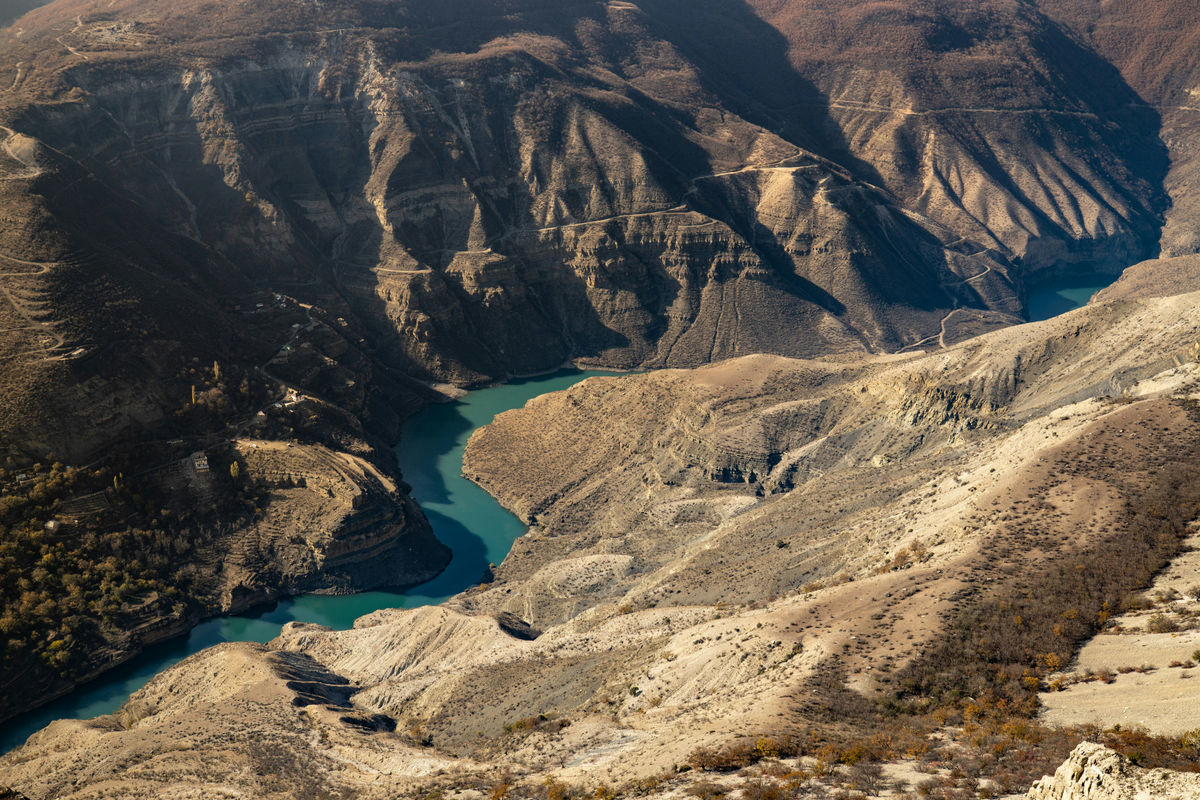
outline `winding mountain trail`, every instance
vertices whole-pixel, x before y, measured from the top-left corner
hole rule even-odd
[[[946,322],[955,314],[962,309],[956,308],[948,313],[940,322],[940,332],[938,336],[938,341],[940,348],[945,349],[947,346],[945,341],[946,329]]]
[[[25,63],[21,61],[18,61],[15,66],[15,73],[12,84],[4,91],[7,93],[12,93],[17,90],[25,74]]]
[[[80,52],[63,41],[63,36],[56,37],[55,41],[63,47],[73,55],[83,59],[85,61],[90,61],[89,57],[85,54]],[[77,15],[75,18],[76,27],[64,35],[70,36],[80,29],[83,25],[81,16]]]
[[[32,261],[20,259],[0,252],[0,259],[21,265],[38,267],[37,270],[30,272],[0,272],[0,276],[39,276],[48,273],[52,268],[62,263],[57,261],[45,262]]]
[[[16,132],[4,125],[0,125],[0,130],[5,134],[4,151],[7,155],[24,166],[26,171],[7,174],[0,174],[0,180],[30,180],[38,177],[44,172],[37,162],[34,150],[37,141],[32,138]]]
[[[24,266],[37,267],[32,271],[0,271],[0,292],[7,300],[17,315],[28,324],[16,328],[8,329],[3,332],[32,331],[34,335],[43,346],[15,353],[15,357],[28,356],[41,356],[38,361],[59,361],[68,359],[70,354],[60,352],[66,345],[66,338],[55,329],[54,323],[41,321],[34,317],[35,310],[31,309],[29,303],[15,295],[5,279],[35,277],[43,276],[61,262],[37,262],[20,259],[0,252],[0,260],[6,261]]]
[[[846,110],[866,111],[917,117],[949,113],[1049,115],[1077,117],[1088,119],[1099,119],[1098,115],[1092,112],[1047,108],[956,107],[921,109],[905,108],[854,101],[839,100],[828,103],[828,107]]]

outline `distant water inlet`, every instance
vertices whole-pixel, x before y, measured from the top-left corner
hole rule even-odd
[[[1046,320],[1083,306],[1099,291],[1112,284],[1118,276],[1114,275],[1087,275],[1078,276],[1036,286],[1029,292],[1026,305],[1028,319],[1033,322]]]
[[[337,629],[349,629],[357,618],[383,608],[411,608],[440,602],[480,581],[489,563],[501,563],[515,540],[526,531],[524,525],[479,487],[462,476],[462,458],[469,435],[504,411],[523,406],[529,399],[545,393],[564,389],[590,376],[616,374],[571,369],[540,377],[514,380],[506,384],[469,393],[461,400],[429,407],[406,421],[397,455],[399,465],[438,538],[454,552],[447,569],[431,581],[403,592],[376,591],[347,596],[306,595],[282,601],[271,609],[239,616],[216,618],[196,626],[187,637],[153,646],[136,658],[58,700],[4,724],[0,730],[0,754],[21,745],[28,736],[58,718],[90,718],[114,712],[134,692],[162,670],[207,647],[230,641],[266,642],[276,637],[284,624],[294,621],[317,623]]]

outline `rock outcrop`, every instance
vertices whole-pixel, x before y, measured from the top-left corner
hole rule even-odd
[[[1159,769],[1144,769],[1131,764],[1128,759],[1102,745],[1086,742],[1079,745],[1053,775],[1044,777],[1030,789],[1026,796],[1030,800],[1189,800],[1200,796],[1200,775]]]
[[[242,440],[236,443],[239,456],[255,479],[276,487],[262,517],[234,530],[219,561],[216,596],[221,612],[234,612],[283,596],[314,592],[346,593],[381,587],[396,588],[418,584],[435,576],[450,559],[450,551],[436,539],[415,502],[401,491],[395,480],[361,457],[315,445],[288,444],[267,440]]]
[[[755,351],[805,357],[834,351],[891,350],[926,339],[952,340],[1016,320],[1025,281],[1083,264],[1109,273],[1154,252],[1165,196],[1158,186],[1167,163],[1151,114],[1101,60],[1032,7],[993,2],[974,12],[948,2],[914,16],[860,13],[855,4],[737,4],[649,0],[640,4],[471,4],[461,30],[451,35],[436,4],[343,3],[328,15],[299,14],[290,4],[228,7],[219,24],[182,5],[169,11],[143,0],[127,0],[95,18],[79,3],[57,3],[29,14],[5,43],[15,88],[2,100],[14,130],[62,154],[133,202],[122,210],[167,233],[201,241],[254,280],[276,285],[332,280],[391,363],[416,376],[465,383],[549,368],[571,357],[624,366],[689,366]],[[283,31],[267,23],[277,15],[292,21]],[[238,27],[240,39],[225,38],[222,26]]]

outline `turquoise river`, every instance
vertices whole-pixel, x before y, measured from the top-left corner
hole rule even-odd
[[[112,712],[158,672],[203,649],[228,640],[266,642],[277,636],[282,626],[291,621],[315,622],[337,629],[351,628],[356,618],[381,608],[410,608],[440,602],[478,582],[489,563],[500,563],[526,527],[478,486],[461,476],[462,456],[471,433],[504,411],[522,406],[532,397],[566,388],[590,376],[615,373],[569,369],[545,376],[512,380],[506,384],[469,393],[459,401],[431,406],[406,421],[396,453],[403,474],[438,538],[454,551],[452,561],[444,572],[431,581],[402,592],[376,591],[347,596],[305,595],[281,601],[271,608],[240,616],[215,618],[202,623],[184,637],[150,647],[136,658],[50,704],[2,724],[0,728],[0,755],[20,745],[30,734],[59,718],[88,718]]]
[[[1117,276],[1107,275],[1086,275],[1059,281],[1041,286],[1034,286],[1027,297],[1026,308],[1029,320],[1033,322],[1046,320],[1084,305],[1099,291],[1114,282]]]

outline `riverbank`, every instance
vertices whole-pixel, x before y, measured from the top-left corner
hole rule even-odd
[[[1130,390],[1130,402],[1112,403],[1103,385],[1114,372],[1148,379],[1197,340],[1196,297],[1089,305],[1064,318],[1006,329],[936,353],[823,362],[758,355],[698,368],[586,382],[503,415],[472,441],[467,467],[501,491],[512,509],[535,508],[537,526],[520,539],[491,582],[440,606],[376,611],[347,632],[290,624],[271,647],[232,643],[205,650],[155,678],[115,717],[56,723],[0,763],[0,779],[32,796],[85,797],[101,788],[157,797],[178,787],[196,799],[234,790],[248,796],[335,794],[378,800],[479,787],[530,797],[551,778],[591,797],[598,785],[631,795],[649,779],[723,763],[741,766],[760,756],[802,746],[829,765],[863,752],[864,742],[913,742],[933,769],[966,742],[953,727],[928,731],[929,715],[909,716],[902,705],[881,729],[863,700],[885,699],[915,676],[933,675],[936,688],[1046,668],[1016,663],[1001,673],[975,667],[995,643],[947,639],[977,608],[1009,607],[1031,579],[1045,601],[1019,607],[1028,624],[995,632],[1020,637],[1013,652],[1047,652],[1050,621],[1097,619],[1092,577],[1057,586],[1058,571],[1136,563],[1119,558],[1140,515],[1127,512],[1162,464],[1190,451],[1197,432],[1188,407],[1170,396],[1191,381],[1191,366]],[[1016,741],[988,759],[986,776],[1018,789],[1053,768],[1075,741],[1047,733],[1048,749]],[[498,621],[508,612],[542,631],[535,639],[513,634]],[[1029,682],[1005,682],[998,690],[1028,693]]]
[[[567,388],[591,376],[626,374],[622,372],[564,368],[550,373],[512,378],[509,382],[469,392],[445,403],[431,405],[405,422],[396,454],[400,470],[438,538],[454,553],[447,568],[431,581],[402,591],[372,591],[349,595],[300,595],[235,616],[213,618],[198,625],[185,636],[150,646],[128,662],[40,708],[7,722],[0,731],[0,754],[9,751],[52,720],[62,718],[88,718],[112,712],[157,673],[196,652],[223,642],[245,641],[263,643],[273,640],[288,622],[309,622],[339,630],[352,628],[355,620],[380,609],[436,605],[484,579],[491,567],[503,562],[516,538],[524,534],[525,524],[501,506],[488,492],[462,475],[463,453],[470,435],[502,412],[518,408],[534,397]],[[1113,276],[1079,276],[1032,290],[1028,303],[1030,316],[1063,312],[1085,304],[1095,292],[1112,282]]]

